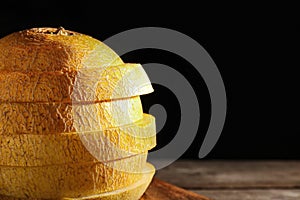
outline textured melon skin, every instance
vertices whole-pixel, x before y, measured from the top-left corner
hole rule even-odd
[[[127,124],[133,123],[143,118],[143,111],[141,101],[139,96],[130,98],[97,103],[82,104],[84,103],[77,104],[69,103],[0,103],[0,134],[25,134],[29,133],[36,134],[46,134],[91,131],[102,130],[119,126],[123,126]]]
[[[115,160],[135,154],[146,152],[156,146],[156,136],[155,117],[144,113],[144,118],[136,123],[125,126],[108,129],[102,132],[70,133],[40,135],[28,134],[23,134],[1,135],[0,140],[0,166],[4,165],[11,166],[38,166],[86,162],[91,162]]]
[[[116,165],[116,169],[110,167],[106,164],[100,163],[86,163],[63,165],[56,165],[37,167],[18,167],[0,166],[0,194],[6,196],[11,196],[19,198],[36,198],[53,199],[65,197],[69,197],[71,198],[91,195],[114,191],[115,190],[126,187],[140,180],[145,173],[153,173],[153,170],[149,170],[149,167],[145,169],[146,161],[146,154],[136,155],[136,156],[119,160],[110,165]],[[130,170],[135,172],[129,172],[125,170]],[[123,169],[124,171],[117,170],[118,169]]]
[[[121,98],[130,97],[149,93],[153,91],[150,81],[142,67],[138,64],[124,64],[120,57],[111,49],[103,43],[89,36],[71,31],[64,30],[62,34],[54,34],[58,29],[50,28],[35,28],[17,32],[0,39],[0,90],[2,94],[0,97],[0,101],[29,102],[59,102],[82,101],[98,101]]]
[[[155,170],[152,165],[148,164],[147,165],[148,171],[145,173],[143,175],[138,181],[126,187],[116,190],[109,192],[98,194],[96,193],[89,196],[84,196],[76,198],[72,198],[68,197],[57,198],[57,200],[59,199],[64,200],[139,200],[151,182],[154,175]],[[25,198],[18,198],[6,196],[1,196],[0,194],[0,199],[3,200],[25,200]],[[44,199],[36,198],[26,198],[26,200],[42,200]]]
[[[153,92],[153,88],[147,75],[143,68],[140,64],[124,64],[116,66],[111,66],[100,68],[95,68],[81,69],[80,71],[56,72],[32,72],[0,71],[0,89],[1,93],[0,100],[2,102],[92,102],[136,96]]]
[[[71,31],[64,30],[64,34],[54,34],[58,30],[55,28],[35,28],[13,33],[1,39],[0,40],[0,70],[7,71],[33,72],[66,71],[77,71],[84,68],[100,68],[108,66],[123,64],[123,62],[117,54],[105,44],[89,36]]]
[[[97,194],[89,196],[77,198],[63,198],[63,200],[139,200],[142,196],[151,182],[155,172],[155,168],[150,164],[148,163],[146,168],[147,168],[148,173],[145,173],[141,179],[135,183],[127,187],[121,189],[106,193],[101,194]]]

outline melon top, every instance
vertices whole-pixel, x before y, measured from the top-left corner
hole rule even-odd
[[[33,28],[13,33],[1,39],[0,40],[0,71],[41,72],[66,71],[76,71],[85,68],[99,68],[107,66],[118,65],[123,64],[123,62],[117,54],[105,44],[98,40],[86,35],[61,28]]]

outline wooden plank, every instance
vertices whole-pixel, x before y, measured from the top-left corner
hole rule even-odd
[[[182,161],[177,161],[168,167],[158,171],[156,177],[181,187],[189,189],[210,189],[217,188],[215,189],[237,188],[241,189],[246,188],[246,189],[253,188],[259,189],[266,188],[300,188],[300,161],[200,161],[190,161],[184,160]]]
[[[251,190],[232,190],[228,189],[230,190],[199,190],[193,191],[202,194],[212,199],[213,200],[299,200],[300,198],[300,190],[296,190],[288,189],[284,190],[280,189],[275,190],[273,189],[265,189],[259,190],[255,189]]]
[[[209,199],[203,196],[190,191],[188,191],[165,182],[157,179],[154,179],[148,189],[144,195],[141,200],[209,200]]]

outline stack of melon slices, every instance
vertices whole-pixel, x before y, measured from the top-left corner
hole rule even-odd
[[[17,32],[0,39],[0,171],[0,191],[1,199],[121,199],[136,200],[140,198],[150,183],[155,171],[154,167],[147,162],[147,151],[156,146],[155,127],[155,120],[153,116],[143,113],[141,101],[139,96],[153,91],[151,84],[141,65],[137,64],[125,64],[114,51],[99,41],[88,36],[59,28],[36,28]]]

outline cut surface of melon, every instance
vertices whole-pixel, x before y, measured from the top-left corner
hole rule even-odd
[[[127,158],[114,162],[114,166],[121,167],[132,170],[135,166],[137,171],[133,172],[119,171],[102,163],[93,163],[65,165],[60,165],[37,167],[16,167],[0,166],[0,195],[11,196],[19,198],[35,198],[54,199],[64,197],[68,197],[72,198],[97,194],[114,191],[128,186],[140,180],[146,173],[151,174],[154,172],[153,168],[145,167],[145,154],[140,155],[135,155],[143,158]],[[133,162],[133,159],[140,161],[144,161],[137,164]]]
[[[80,132],[101,130],[133,123],[143,118],[143,111],[140,98],[138,96],[130,98],[111,101],[106,101],[98,103],[81,104],[63,103],[0,103],[0,134],[24,134],[28,133],[39,134],[43,134],[69,132]]]
[[[135,123],[126,126],[109,129],[102,131],[75,133],[47,134],[46,135],[22,134],[1,135],[0,140],[0,165],[15,166],[39,166],[57,164],[63,164],[81,162],[88,162],[107,161],[114,160],[140,153],[148,151],[156,146],[156,136],[155,117],[145,113],[143,119]]]

